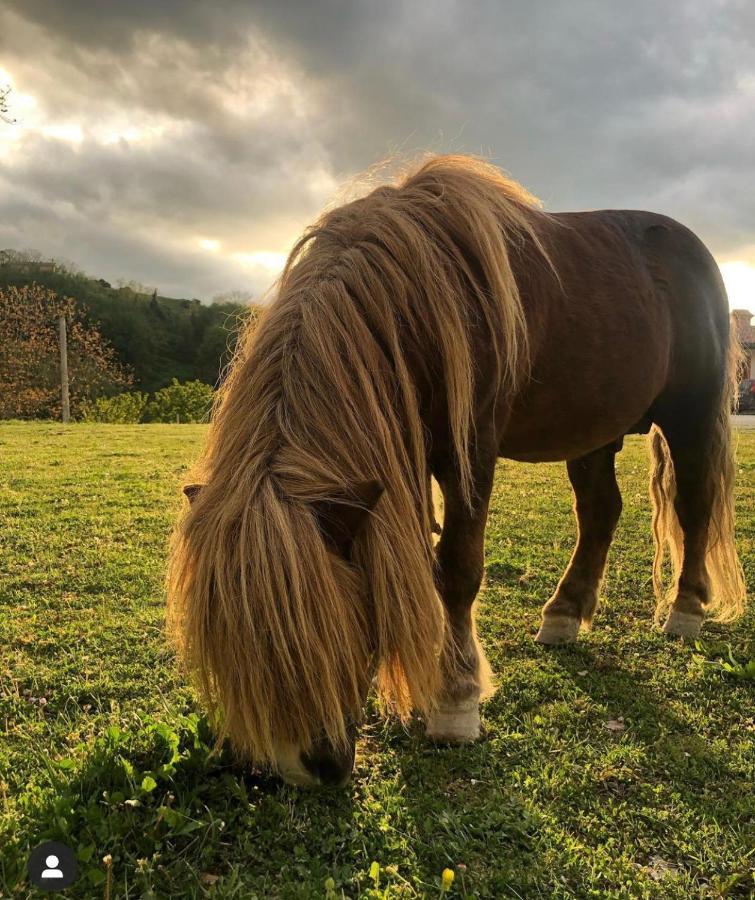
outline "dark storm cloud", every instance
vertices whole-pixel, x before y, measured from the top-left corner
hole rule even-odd
[[[589,0],[559,3],[259,2],[64,3],[11,0],[1,21],[4,46],[0,61],[52,119],[85,122],[84,140],[52,150],[50,138],[30,133],[5,176],[29,204],[67,205],[83,249],[92,237],[85,265],[97,270],[97,259],[122,260],[118,274],[169,281],[187,294],[238,286],[223,279],[223,260],[175,250],[200,235],[221,240],[225,251],[280,250],[315,215],[337,182],[393,151],[452,150],[487,154],[556,209],[607,206],[653,207],[687,221],[722,255],[755,243],[755,202],[749,190],[755,149],[755,16],[749,2],[611,3]],[[102,143],[95,124],[114,117],[164,128],[154,140]],[[47,224],[38,214],[34,239],[18,229],[18,240],[45,249]],[[108,222],[104,238],[96,219]]]
[[[242,268],[232,260],[211,259],[198,250],[171,243],[167,238],[158,243],[149,232],[107,221],[99,221],[95,227],[89,219],[77,215],[65,204],[36,200],[12,189],[4,192],[3,217],[0,221],[0,247],[22,247],[41,251],[58,259],[71,260],[95,275],[105,275],[114,282],[136,280],[168,296],[210,298],[216,294],[236,289],[262,295],[270,285],[270,275],[261,268]]]
[[[249,241],[261,248],[266,246],[266,232],[307,214],[320,197],[314,197],[306,181],[297,182],[296,178],[312,161],[295,148],[284,151],[282,146],[268,153],[251,146],[243,159],[232,162],[226,158],[219,166],[214,137],[198,126],[172,141],[154,146],[120,140],[105,146],[88,139],[74,146],[47,137],[34,137],[26,141],[24,158],[14,165],[7,181],[17,189],[23,187],[29,196],[64,203],[82,217],[94,222],[123,218],[137,228],[140,223],[149,228],[219,238],[235,250],[251,249]],[[245,244],[238,244],[239,222],[243,222]]]
[[[323,28],[319,45],[295,17],[269,27],[296,42],[297,54],[321,77],[335,80],[348,101],[337,106],[340,141],[327,143],[340,167],[366,165],[391,142],[421,147],[431,143],[488,154],[555,208],[612,205],[651,205],[659,195],[673,202],[671,212],[693,221],[716,244],[720,233],[744,243],[752,241],[753,219],[747,191],[729,192],[729,208],[719,226],[707,220],[707,206],[737,179],[742,186],[751,180],[755,146],[755,68],[753,14],[749,4],[635,2],[628,4],[583,1],[565,3],[415,4],[391,24],[371,22],[353,43],[363,49],[357,60],[335,50],[335,28]]]

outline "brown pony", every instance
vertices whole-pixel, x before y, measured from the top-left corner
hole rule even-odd
[[[434,157],[401,180],[324,214],[294,247],[270,307],[244,341],[220,394],[188,511],[175,533],[169,589],[171,618],[183,655],[224,735],[245,757],[273,764],[292,783],[343,783],[352,768],[356,724],[373,678],[385,705],[405,717],[413,708],[426,716],[429,736],[444,740],[473,740],[479,733],[478,703],[486,685],[486,663],[475,637],[472,608],[483,575],[483,540],[496,459],[500,456],[531,462],[565,460],[575,494],[579,536],[571,562],[544,611],[537,640],[550,644],[572,641],[595,613],[606,554],[622,507],[613,462],[625,434],[651,431],[655,584],[667,634],[694,636],[705,617],[729,622],[742,612],[746,592],[734,545],[730,424],[734,364],[726,296],[717,266],[703,244],[685,227],[663,216],[633,210],[546,214],[524,190],[478,159]],[[445,520],[435,548],[431,475],[442,487]],[[664,595],[660,577],[665,546],[675,566],[674,586]]]

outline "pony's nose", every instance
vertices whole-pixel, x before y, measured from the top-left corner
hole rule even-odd
[[[321,742],[313,747],[309,752],[300,754],[301,763],[306,770],[319,784],[329,787],[342,787],[349,781],[354,764],[355,750],[353,743],[348,750],[337,752],[326,742]]]

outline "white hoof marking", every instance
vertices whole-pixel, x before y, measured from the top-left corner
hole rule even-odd
[[[286,743],[276,747],[276,756],[275,767],[279,775],[287,784],[302,788],[311,788],[316,787],[320,784],[320,780],[306,769],[302,763],[299,748],[293,744]]]
[[[550,616],[546,615],[535,638],[537,642],[548,645],[570,643],[576,641],[580,628],[580,620],[572,617],[556,615]]]
[[[455,706],[443,706],[430,715],[427,722],[426,734],[430,739],[440,742],[467,743],[479,739],[481,730],[478,699],[465,701]]]
[[[669,613],[662,630],[665,634],[690,638],[694,638],[698,637],[701,629],[703,617],[695,614],[679,612],[672,609]]]

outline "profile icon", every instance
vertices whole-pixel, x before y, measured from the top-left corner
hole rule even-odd
[[[63,878],[63,874],[62,870],[58,868],[59,863],[59,859],[55,854],[50,854],[45,861],[47,868],[41,873],[40,877],[42,880],[54,878]]]
[[[72,884],[77,874],[77,867],[74,851],[62,842],[49,841],[40,845],[33,850],[29,858],[27,869],[30,882],[38,888],[46,892],[60,891]]]

